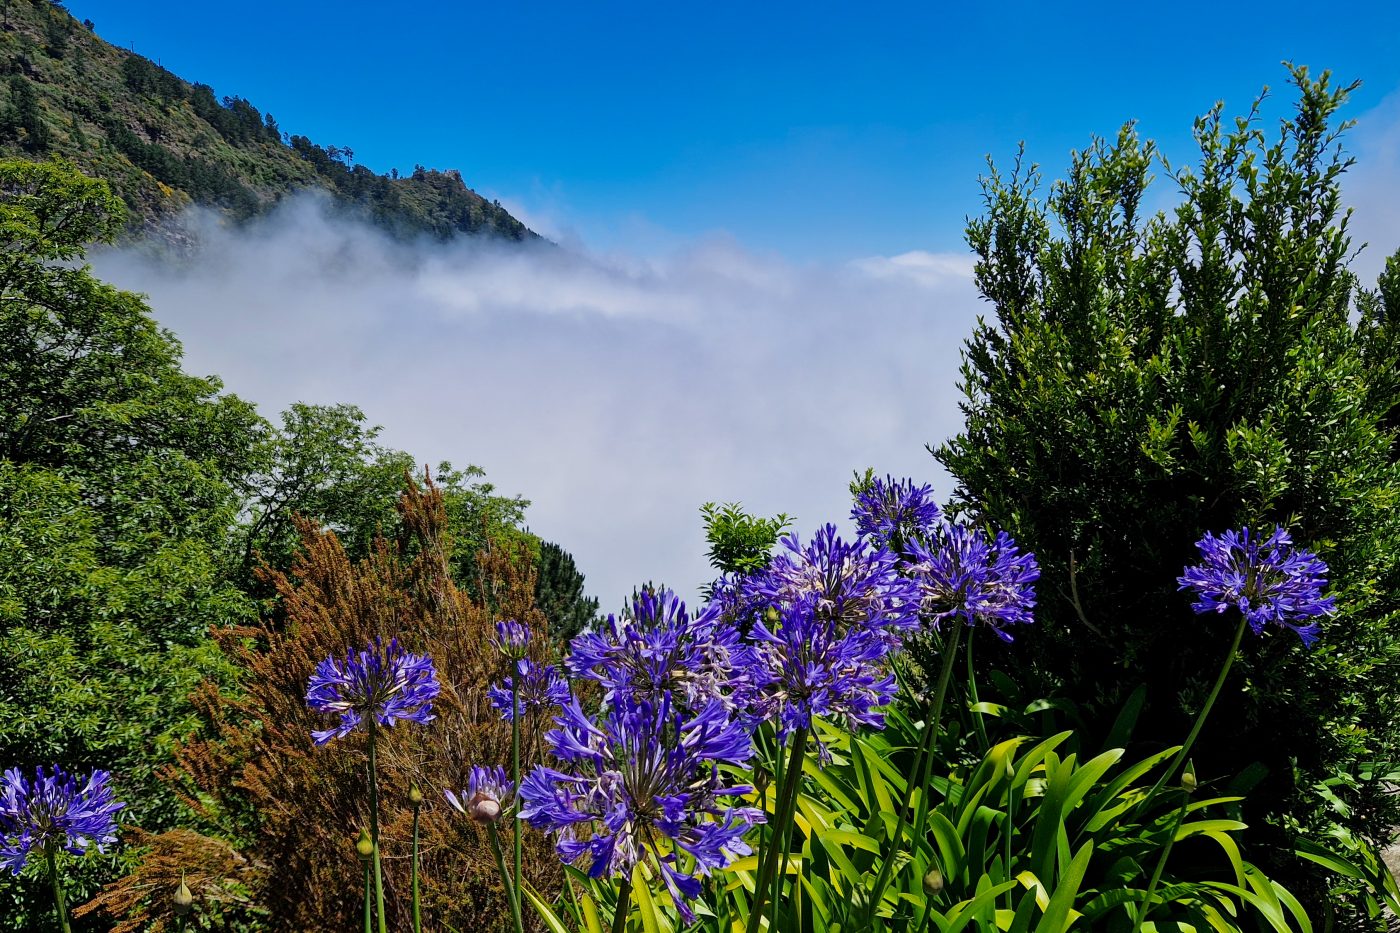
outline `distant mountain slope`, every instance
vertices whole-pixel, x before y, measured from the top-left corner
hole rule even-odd
[[[410,176],[381,176],[354,162],[352,150],[318,145],[302,136],[284,134],[270,113],[264,116],[251,102],[235,97],[216,98],[210,86],[187,82],[148,59],[101,40],[90,22],[78,23],[60,4],[38,0],[0,0],[0,154],[43,158],[54,154],[70,158],[88,173],[107,180],[130,208],[134,227],[150,231],[168,230],[170,219],[191,203],[217,207],[238,220],[258,216],[292,192],[313,187],[328,191],[335,202],[363,214],[395,234],[447,237],[460,233],[487,234],[521,241],[537,236],[495,202],[489,202],[467,187],[458,172],[417,169]]]

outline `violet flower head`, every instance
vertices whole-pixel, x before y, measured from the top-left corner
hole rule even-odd
[[[982,530],[959,523],[944,522],[924,541],[914,541],[910,549],[913,562],[909,571],[921,590],[920,606],[924,615],[936,625],[943,620],[960,618],[968,625],[985,624],[1003,641],[1010,642],[1014,639],[1002,626],[1032,623],[1035,604],[1035,583],[1041,574],[1033,553],[1022,554],[1015,542],[1006,532],[1000,530],[990,542]]]
[[[539,664],[528,658],[522,658],[516,661],[516,675],[506,675],[500,685],[494,685],[488,689],[488,697],[493,706],[502,713],[502,718],[509,721],[513,718],[513,688],[518,681],[519,687],[518,702],[521,715],[551,707],[563,707],[569,703],[571,696],[569,688],[554,666]]]
[[[720,606],[713,601],[692,617],[684,604],[671,590],[644,590],[634,599],[630,613],[608,617],[598,632],[588,632],[574,638],[566,665],[575,675],[596,680],[605,687],[608,702],[621,691],[648,698],[669,694],[699,708],[712,699],[727,700],[743,688],[749,649],[741,643],[738,630],[721,619]]]
[[[530,636],[530,631],[528,626],[513,619],[496,621],[495,626],[495,635],[492,640],[493,645],[510,660],[518,660],[526,656]]]
[[[752,851],[742,838],[751,826],[764,821],[764,814],[756,808],[733,805],[731,799],[752,792],[752,787],[725,783],[718,763],[745,764],[753,754],[750,736],[717,699],[691,714],[672,702],[667,694],[651,699],[620,691],[614,703],[592,723],[575,701],[566,708],[547,737],[562,769],[539,766],[521,782],[521,818],[555,835],[558,854],[570,864],[586,858],[591,877],[626,876],[644,859],[660,875],[685,923],[695,919],[687,901],[700,895],[701,881],[683,868],[678,857],[682,851],[694,859],[694,873],[705,875]]]
[[[800,602],[825,619],[841,627],[864,627],[880,633],[894,648],[902,635],[918,628],[918,586],[900,574],[896,557],[885,548],[875,548],[862,539],[848,544],[838,536],[835,526],[827,523],[804,549],[794,534],[782,538],[783,549],[773,559],[766,571],[753,578],[752,590],[780,613]]]
[[[1328,566],[1311,552],[1293,547],[1292,539],[1283,528],[1277,527],[1263,541],[1249,529],[1227,530],[1218,538],[1208,531],[1196,544],[1203,562],[1187,568],[1178,580],[1180,590],[1192,590],[1197,598],[1191,607],[1199,614],[1211,612],[1222,613],[1232,607],[1239,610],[1257,635],[1269,622],[1296,632],[1308,647],[1314,643],[1321,628],[1317,618],[1335,612],[1334,598],[1321,595],[1327,583]]]
[[[115,816],[126,804],[115,800],[108,771],[97,770],[82,781],[57,766],[47,771],[40,765],[32,779],[16,768],[8,769],[0,780],[0,866],[18,875],[32,852],[41,856],[61,849],[80,856],[91,846],[102,852],[103,847],[117,841]]]
[[[793,603],[781,607],[777,624],[757,623],[751,633],[755,648],[755,663],[750,675],[756,687],[753,705],[756,716],[776,722],[780,741],[796,729],[810,729],[815,717],[837,718],[852,730],[861,725],[879,728],[884,726],[882,708],[893,700],[898,686],[885,663],[893,647],[880,631],[858,625],[842,625],[821,612],[815,594],[805,594]],[[828,751],[819,744],[819,753],[825,758]]]
[[[370,716],[379,725],[389,727],[400,719],[423,724],[433,720],[432,701],[438,696],[440,689],[433,663],[429,657],[403,651],[395,638],[386,645],[376,638],[365,650],[348,652],[343,663],[331,656],[320,662],[311,678],[306,698],[309,706],[318,712],[339,714],[341,722],[332,729],[311,732],[315,744],[323,745],[356,729]]]
[[[460,796],[451,790],[445,791],[445,798],[451,807],[476,822],[483,825],[496,823],[514,799],[515,789],[502,766],[475,766],[469,771],[468,786]]]
[[[941,510],[933,499],[933,489],[931,485],[916,486],[911,478],[899,482],[888,476],[883,480],[875,479],[857,495],[851,515],[858,533],[883,546],[892,547],[917,539],[928,533],[942,518]]]

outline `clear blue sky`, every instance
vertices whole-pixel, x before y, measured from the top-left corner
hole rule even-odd
[[[1360,114],[1400,87],[1400,3],[1325,4],[1143,3],[1006,4],[552,3],[340,3],[72,0],[72,13],[95,21],[99,35],[274,114],[283,128],[325,144],[347,145],[373,170],[458,167],[473,188],[575,228],[590,245],[639,249],[725,230],[747,246],[803,260],[960,248],[962,217],[978,209],[976,180],[986,154],[1009,158],[1019,139],[1051,173],[1061,170],[1069,150],[1133,117],[1171,152],[1187,156],[1190,119],[1221,97],[1237,113],[1266,82],[1285,100],[1283,58],[1365,81],[1350,111]]]

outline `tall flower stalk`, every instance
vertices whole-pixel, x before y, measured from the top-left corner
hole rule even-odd
[[[17,769],[6,770],[0,783],[0,866],[18,875],[33,854],[43,858],[50,878],[57,916],[63,933],[69,933],[70,926],[61,874],[58,869],[57,856],[60,850],[82,856],[90,847],[102,852],[104,846],[116,842],[116,815],[126,804],[115,800],[107,771],[96,770],[82,782],[57,766],[47,771],[41,765],[32,778]]]
[[[432,704],[441,689],[429,657],[405,652],[394,638],[386,645],[378,638],[363,650],[348,652],[343,662],[331,656],[319,663],[310,680],[306,700],[312,710],[341,716],[336,727],[311,733],[316,745],[324,745],[363,726],[367,734],[367,773],[369,788],[370,823],[378,930],[387,933],[380,840],[376,753],[378,727],[391,727],[400,720],[424,724],[433,719]]]
[[[1021,552],[1015,541],[1002,530],[990,537],[977,527],[943,519],[924,509],[925,521],[921,529],[902,541],[903,570],[917,589],[917,608],[923,628],[937,632],[941,662],[934,693],[916,751],[911,777],[918,792],[913,828],[913,840],[923,839],[930,805],[928,793],[944,710],[965,627],[969,629],[968,659],[969,693],[974,692],[970,634],[974,627],[986,627],[1004,642],[1014,641],[1007,626],[1032,623],[1039,566],[1033,554]],[[900,807],[891,849],[882,862],[867,905],[867,920],[872,921],[888,885],[908,821],[908,807]]]
[[[766,571],[749,581],[750,600],[768,607],[751,627],[752,657],[749,678],[754,716],[774,722],[779,749],[776,767],[782,771],[772,833],[759,874],[746,930],[756,933],[771,889],[775,906],[780,894],[808,743],[817,717],[836,718],[852,729],[860,725],[883,728],[883,709],[895,696],[898,686],[886,663],[906,634],[917,628],[918,589],[900,573],[898,560],[890,551],[861,540],[845,543],[828,524],[804,548],[794,535],[783,539],[784,551],[773,559]],[[791,742],[786,767],[781,758],[785,740]],[[819,742],[816,753],[825,759],[828,750]]]
[[[502,767],[475,766],[469,773],[468,786],[461,795],[449,790],[444,794],[449,805],[475,823],[485,828],[505,891],[515,933],[523,933],[523,921],[521,911],[521,895],[513,874],[508,868],[499,837],[498,825],[509,809],[513,823],[518,821],[517,785],[509,781]]]
[[[511,723],[511,788],[519,789],[521,776],[520,754],[521,688],[532,670],[527,655],[530,636],[529,627],[515,620],[497,621],[495,645],[514,667],[514,674],[506,680],[510,696],[509,715]],[[513,913],[518,918],[521,912],[522,836],[518,822],[512,825],[512,870],[510,890],[513,901]],[[499,695],[492,696],[493,703],[500,707]],[[512,807],[512,812],[518,812],[518,807]],[[494,823],[491,831],[495,832]]]
[[[1249,529],[1225,531],[1219,538],[1209,531],[1196,543],[1202,562],[1184,569],[1177,588],[1195,593],[1192,609],[1198,614],[1237,612],[1241,615],[1228,651],[1212,687],[1184,743],[1147,796],[1138,803],[1139,808],[1175,775],[1189,754],[1219,696],[1238,653],[1247,626],[1258,636],[1269,623],[1296,633],[1308,648],[1316,641],[1320,631],[1319,618],[1335,612],[1334,598],[1321,595],[1327,583],[1328,566],[1310,551],[1294,549],[1291,536],[1278,525],[1265,539]]]
[[[423,795],[417,785],[410,787],[409,800],[413,816],[412,836],[411,871],[412,920],[414,933],[421,933],[422,926],[421,917],[420,872],[420,817]]]

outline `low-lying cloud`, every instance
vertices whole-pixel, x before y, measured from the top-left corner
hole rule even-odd
[[[960,347],[980,311],[968,256],[911,252],[838,263],[795,263],[719,236],[653,257],[593,252],[565,232],[565,247],[468,241],[410,247],[326,212],[324,203],[304,197],[256,225],[234,230],[202,217],[204,248],[180,266],[156,261],[140,250],[111,251],[94,259],[99,274],[121,286],[149,294],[156,316],[185,342],[189,370],[215,374],[271,417],[294,401],[355,403],[385,429],[382,440],[428,462],[478,463],[501,489],[530,498],[530,527],[571,550],[605,609],[615,609],[634,584],[652,579],[689,594],[710,577],[697,507],[704,501],[740,501],[757,514],[793,513],[804,536],[829,519],[846,526],[849,476],[864,467],[931,480],[944,498],[950,484],[923,447],[953,435],[961,424],[956,385]],[[1365,115],[1347,142],[1360,161],[1343,180],[1346,202],[1356,205],[1354,243],[1371,242],[1353,266],[1369,284],[1400,240],[1400,98],[1399,92]]]
[[[759,514],[789,512],[804,536],[829,519],[845,525],[851,472],[866,467],[933,480],[944,495],[949,486],[923,444],[943,440],[960,426],[956,382],[960,346],[979,310],[968,257],[914,253],[835,264],[796,264],[716,237],[657,259],[475,241],[407,248],[362,225],[331,217],[316,199],[306,197],[253,226],[235,230],[203,218],[200,251],[175,266],[133,250],[96,256],[97,273],[118,285],[148,294],[157,319],[184,341],[188,370],[221,375],[229,389],[258,403],[270,417],[294,401],[356,403],[384,430],[382,440],[425,461],[480,464],[500,489],[529,497],[531,529],[571,550],[605,609],[615,609],[636,582],[663,581],[688,595],[710,578],[698,509],[704,500],[738,501]]]

